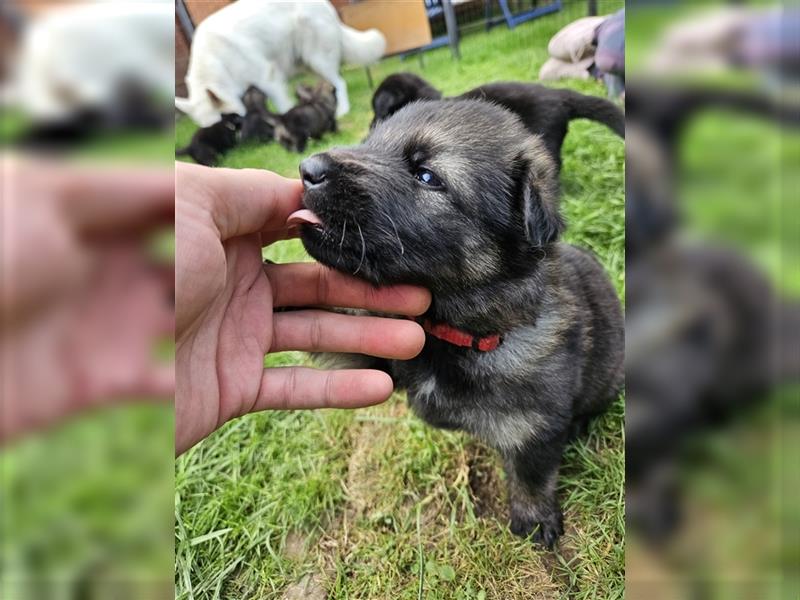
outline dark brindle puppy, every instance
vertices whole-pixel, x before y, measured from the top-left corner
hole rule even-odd
[[[275,129],[273,124],[269,119],[275,116],[267,110],[266,105],[267,97],[261,90],[254,86],[250,86],[242,98],[246,109],[246,114],[243,120],[241,130],[241,143],[255,142],[260,143],[267,143],[275,140]]]
[[[335,132],[337,128],[335,117],[337,101],[334,87],[326,81],[322,81],[313,88],[303,85],[297,87],[296,92],[299,100],[298,104],[283,115],[278,116],[273,115],[265,119],[274,126],[276,139],[289,151],[303,152],[305,148],[309,138],[319,139],[328,131]]]
[[[618,297],[599,263],[587,252],[557,241],[563,226],[559,212],[556,166],[539,138],[531,136],[517,117],[497,105],[476,100],[415,102],[376,126],[362,145],[315,155],[301,163],[305,208],[291,216],[288,223],[300,223],[304,247],[320,262],[378,285],[409,283],[428,287],[434,299],[423,320],[428,336],[424,349],[414,360],[393,362],[388,366],[398,386],[407,388],[409,402],[415,413],[433,426],[465,430],[485,440],[502,453],[509,482],[512,531],[552,546],[562,532],[562,514],[556,496],[557,471],[569,433],[608,407],[622,385],[623,324]]]
[[[495,102],[517,114],[530,132],[541,136],[544,145],[560,168],[561,158],[561,148],[571,120],[584,118],[603,123],[621,137],[625,136],[625,116],[618,107],[608,100],[566,89],[555,89],[536,84],[513,82],[499,82],[480,86],[462,94],[458,99],[480,99]],[[441,94],[420,77],[407,73],[400,73],[388,76],[380,85],[373,96],[372,102],[375,115],[373,125],[398,111],[404,106],[414,101],[440,98]]]

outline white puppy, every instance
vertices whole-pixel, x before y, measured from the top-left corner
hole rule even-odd
[[[222,113],[246,114],[241,97],[251,84],[262,90],[282,113],[290,109],[293,103],[287,91],[286,80],[303,64],[336,87],[338,117],[350,110],[346,84],[339,74],[341,60],[358,65],[365,65],[378,60],[385,50],[385,38],[378,30],[358,31],[341,24],[331,3],[324,1],[288,2],[279,0],[239,0],[213,14],[200,23],[195,32],[186,82],[189,93],[189,98],[175,98],[176,107],[188,115],[201,127],[207,127],[218,121]]]

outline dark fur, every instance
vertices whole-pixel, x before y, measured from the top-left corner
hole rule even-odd
[[[433,302],[425,318],[447,323],[478,336],[502,333],[502,346],[488,353],[457,347],[429,335],[423,351],[413,360],[391,362],[390,369],[398,385],[408,389],[408,401],[415,413],[433,426],[466,430],[500,450],[508,475],[512,532],[552,546],[564,529],[555,490],[558,467],[571,430],[607,408],[622,385],[623,326],[619,300],[600,264],[587,252],[557,241],[563,226],[559,213],[556,168],[540,139],[530,135],[518,118],[498,105],[474,100],[415,102],[376,126],[362,145],[315,155],[300,165],[306,187],[304,203],[323,220],[323,228],[303,226],[301,234],[306,249],[320,262],[378,285],[405,283],[423,285],[432,291]],[[443,189],[433,189],[418,179],[424,166],[444,181]],[[325,172],[324,182],[315,184],[310,172]]]
[[[372,105],[374,117],[370,125],[370,130],[379,122],[387,118],[412,101],[419,100],[436,100],[441,99],[442,93],[431,86],[423,78],[411,73],[398,73],[388,76],[379,86],[372,98]]]
[[[243,97],[243,101],[246,108],[246,114],[243,120],[240,137],[242,143],[256,142],[259,143],[267,143],[273,141],[275,137],[275,128],[270,118],[275,116],[267,110],[266,106],[267,96],[253,85],[247,91]]]
[[[555,89],[536,84],[512,82],[500,82],[480,86],[461,95],[457,99],[481,99],[495,102],[517,114],[530,132],[541,136],[543,143],[559,166],[561,161],[561,148],[571,120],[579,118],[584,118],[603,123],[621,137],[625,136],[625,116],[619,108],[608,100],[565,89]],[[373,96],[372,102],[375,113],[373,125],[413,101],[433,98],[435,94],[441,95],[424,80],[408,73],[390,75],[380,85]]]
[[[189,144],[185,147],[176,151],[176,156],[189,155],[198,163],[207,166],[215,166],[221,155],[236,146],[238,142],[242,119],[238,114],[224,114],[220,121],[208,127],[198,129],[194,134]]]
[[[99,136],[123,132],[156,131],[164,131],[171,126],[172,115],[141,85],[131,81],[125,81],[120,84],[113,99],[106,107],[85,108],[66,118],[54,121],[35,122],[18,137],[14,141],[14,145],[28,150],[43,151],[54,151],[69,150],[82,143]]]
[[[275,127],[275,137],[288,151],[304,152],[309,138],[320,139],[327,131],[336,132],[337,128],[335,114],[337,104],[334,86],[322,80],[314,89],[300,84],[296,90],[300,103],[281,116],[272,115],[266,119]]]

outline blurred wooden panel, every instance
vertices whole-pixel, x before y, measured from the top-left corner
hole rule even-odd
[[[197,25],[207,17],[225,6],[231,3],[231,0],[185,0],[185,4],[194,24]]]
[[[386,56],[427,45],[433,40],[423,0],[365,0],[356,3],[342,5],[338,7],[341,18],[344,23],[358,30],[377,28],[383,33],[387,41]]]

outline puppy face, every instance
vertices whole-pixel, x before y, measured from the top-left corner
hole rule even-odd
[[[312,156],[300,165],[305,187],[304,204],[308,210],[299,215],[302,239],[309,253],[321,262],[377,284],[416,283],[432,289],[460,289],[485,283],[529,269],[541,254],[540,248],[554,241],[562,228],[558,211],[555,166],[537,138],[530,136],[516,117],[498,106],[479,101],[465,100],[413,103],[378,125],[361,145]]]
[[[247,115],[254,114],[266,114],[266,107],[267,97],[260,89],[255,86],[250,86],[245,93],[242,99],[247,111]]]

